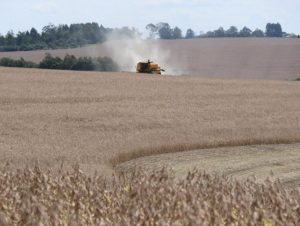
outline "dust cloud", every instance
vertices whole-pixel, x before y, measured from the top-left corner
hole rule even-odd
[[[161,68],[165,70],[164,74],[173,75],[179,75],[180,73],[170,62],[171,56],[170,51],[163,47],[163,44],[155,40],[145,40],[138,36],[132,37],[127,37],[117,36],[113,36],[108,37],[108,40],[103,44],[106,52],[117,62],[119,66],[121,71],[135,72],[137,62],[150,60],[154,62],[160,64]]]

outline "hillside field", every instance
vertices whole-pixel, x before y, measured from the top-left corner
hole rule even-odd
[[[109,41],[104,44],[98,45],[92,45],[80,48],[73,49],[53,50],[45,50],[39,51],[0,53],[0,57],[9,57],[17,59],[21,57],[38,63],[44,56],[48,52],[55,56],[64,57],[66,53],[78,56],[109,56],[116,60],[120,65],[122,71],[130,71],[134,70],[134,66],[138,61],[150,59],[160,63],[165,70],[167,74],[187,75],[191,75],[209,78],[259,79],[268,80],[293,80],[300,77],[300,39],[278,38],[211,38],[207,39],[179,40],[157,40],[153,41],[127,40]]]
[[[300,151],[300,83],[296,81],[210,79],[197,76],[158,76],[129,73],[109,73],[7,68],[0,67],[0,225],[141,225],[145,223],[167,225],[215,225],[297,225],[299,221]],[[160,167],[172,167],[174,171],[165,170]],[[269,176],[269,180],[262,181]]]
[[[169,152],[224,146],[234,146],[254,144],[271,144],[300,142],[300,83],[293,81],[259,81],[208,79],[189,76],[152,76],[127,73],[106,73],[0,68],[0,164],[8,162],[15,168],[37,164],[47,168],[57,169],[62,163],[66,168],[78,162],[85,172],[99,171],[105,174],[111,173],[112,165],[137,157]]]

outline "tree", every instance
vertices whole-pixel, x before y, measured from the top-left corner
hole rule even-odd
[[[149,37],[150,39],[154,39],[158,32],[158,27],[151,23],[146,26],[146,30],[150,31],[149,32]]]
[[[94,59],[93,58],[93,62],[95,66],[95,70],[100,71],[117,71],[119,70],[118,66],[111,58],[107,57],[99,57]]]
[[[171,28],[169,24],[167,23],[159,23],[158,25],[157,23],[159,37],[162,39],[172,39],[172,35],[173,37],[172,33],[173,33]]]
[[[35,28],[33,28],[29,31],[31,32],[29,33],[31,38],[31,42],[33,43],[40,42],[40,38],[41,38],[39,33],[38,32]]]
[[[39,67],[39,68],[48,69],[63,69],[63,60],[61,58],[57,57],[53,57],[51,54],[47,53],[44,59],[40,62]]]
[[[29,38],[26,34],[26,32],[19,32],[17,35],[16,40],[16,44],[19,45],[29,44],[30,40],[30,36]]]
[[[182,37],[182,30],[180,28],[176,27],[175,27],[172,32],[172,38],[175,39],[181,39]]]
[[[192,29],[188,29],[185,36],[186,39],[190,39],[195,37],[195,34],[193,30]]]
[[[160,39],[181,39],[182,37],[182,30],[178,27],[171,28],[171,27],[168,23],[160,22],[155,25],[151,23],[146,26],[146,28],[149,32],[149,38],[153,39],[157,35],[158,35]]]
[[[63,69],[70,70],[72,70],[74,65],[77,63],[77,60],[75,56],[74,55],[70,55],[68,54],[64,57],[63,62]]]
[[[256,30],[252,32],[252,36],[255,37],[264,37],[264,32],[262,30],[258,29],[256,29]]]
[[[280,24],[278,23],[274,24],[276,23],[268,23],[266,26],[266,36],[269,37],[282,37],[283,35],[282,28]]]
[[[235,26],[231,26],[225,33],[227,37],[237,37],[238,35],[238,30]]]
[[[100,26],[96,23],[86,23],[84,24],[72,24],[69,26],[64,24],[57,26],[50,24],[44,27],[41,34],[34,28],[32,28],[28,31],[20,32],[15,36],[13,32],[9,32],[5,37],[1,36],[0,39],[0,51],[14,51],[25,50],[23,51],[38,49],[48,49],[77,47],[86,44],[92,44],[104,42],[108,33],[109,32],[116,31],[120,34],[125,35],[132,37],[136,35],[137,31],[134,29],[125,28],[119,29],[107,29],[102,26]]]
[[[5,36],[4,38],[1,34],[0,37],[0,46],[4,46],[5,44]]]
[[[218,28],[218,29],[214,31],[214,36],[217,37],[225,37],[225,32],[223,28],[224,27],[222,27]]]
[[[11,46],[17,45],[16,44],[16,42],[15,37],[13,31],[9,31],[6,35],[5,40],[6,38],[6,45]]]
[[[95,69],[95,63],[94,65],[93,61],[91,57],[81,57],[76,61],[78,62],[74,65],[73,65],[72,69],[74,70],[87,71],[94,71]]]
[[[214,37],[214,32],[210,31],[208,31],[205,36],[208,37]]]
[[[242,37],[251,37],[252,30],[247,27],[244,27],[241,31],[240,29],[239,36]]]
[[[57,30],[55,26],[52,24],[50,24],[48,25],[44,27],[43,26],[42,33],[42,37],[43,41],[44,41],[48,44],[56,40],[56,30]]]

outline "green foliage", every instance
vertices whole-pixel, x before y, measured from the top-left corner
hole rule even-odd
[[[50,24],[44,27],[40,34],[34,27],[30,31],[20,32],[16,35],[10,30],[5,36],[0,36],[0,51],[24,51],[40,49],[74,48],[75,47],[79,47],[88,44],[92,44],[101,43],[105,41],[107,36],[113,33],[118,36],[134,37],[139,33],[135,28],[131,29],[127,27],[124,27],[120,29],[112,29],[104,28],[101,24],[100,26],[96,23],[80,23],[82,24],[61,25],[57,26]]]
[[[181,39],[182,37],[182,30],[180,28],[176,27],[172,30],[172,38],[175,39]]]
[[[88,71],[94,71],[96,68],[94,64],[93,59],[90,57],[80,57],[72,67],[71,70]]]
[[[251,37],[252,35],[252,30],[247,27],[244,27],[241,31],[240,29],[239,36],[242,37]]]
[[[205,37],[214,37],[215,36],[214,33],[215,32],[209,31],[207,33],[202,36]]]
[[[235,26],[231,26],[226,32],[226,36],[229,37],[237,37],[238,35],[238,30]]]
[[[117,63],[112,60],[111,58],[107,57],[99,57],[94,59],[93,60],[94,66],[96,71],[119,71]]]
[[[149,33],[149,37],[150,39],[154,39],[156,37],[158,30],[157,26],[155,26],[155,25],[151,23],[146,26],[146,31],[147,29]]]
[[[181,39],[182,37],[182,31],[180,28],[176,27],[174,29],[167,23],[161,22],[155,25],[153,24],[148,24],[146,27],[146,28],[149,32],[150,33],[149,38],[154,38],[157,34],[160,39]]]
[[[283,37],[283,34],[281,25],[278,23],[274,24],[276,23],[268,23],[266,26],[266,36],[269,37]]]
[[[258,29],[256,29],[256,30],[252,32],[252,36],[255,37],[264,37],[264,32],[262,30]]]
[[[264,37],[265,35],[263,31],[259,29],[257,29],[253,31],[247,27],[243,27],[239,32],[238,28],[234,26],[231,26],[228,30],[224,31],[223,26],[218,29],[214,31],[209,31],[205,34],[204,35],[200,35],[200,37]],[[269,23],[266,26],[266,36],[269,37],[298,37],[295,35],[289,34],[282,31],[282,26],[278,23],[275,24]]]
[[[64,57],[63,62],[63,69],[68,70],[75,70],[74,65],[76,65],[78,60],[77,59],[74,55],[70,55],[68,54]]]
[[[214,37],[225,37],[225,32],[223,28],[224,27],[220,27],[220,28],[214,31]]]
[[[168,23],[160,23],[156,25],[158,28],[158,34],[161,39],[172,39],[172,29]]]
[[[44,59],[40,62],[39,67],[39,68],[46,69],[64,69],[63,62],[63,60],[61,58],[57,57],[53,57],[51,54],[47,53]]]
[[[6,45],[11,46],[17,45],[16,44],[16,40],[15,40],[13,31],[9,31],[5,37],[5,41]]]
[[[111,58],[105,57],[92,58],[90,57],[81,57],[77,58],[73,55],[67,55],[62,59],[58,57],[54,57],[47,53],[43,61],[39,64],[39,68],[48,69],[56,69],[69,70],[90,71],[118,71],[118,66]]]
[[[118,38],[118,37],[133,38],[141,35],[136,29],[127,27],[111,29],[112,28],[106,28],[96,23],[77,23],[79,24],[61,25],[56,26],[52,24],[45,26],[40,34],[34,27],[29,31],[14,33],[13,31],[9,31],[5,36],[0,35],[0,52],[7,51],[26,51],[42,49],[74,48],[89,44],[104,43],[108,36]],[[158,37],[161,39],[182,39],[182,30],[178,27],[173,28],[167,23],[161,22],[155,25],[151,23],[146,26],[146,29],[149,33],[149,38],[153,39],[153,38]],[[265,34],[262,30],[258,29],[252,32],[249,28],[245,27],[240,31],[234,26],[231,26],[227,31],[222,27],[214,31],[209,31],[205,34],[198,37],[264,37]],[[290,34],[283,32],[280,24],[268,23],[266,27],[266,37],[300,37],[294,34]],[[188,29],[184,38],[192,38],[196,35],[192,29]]]
[[[13,67],[35,68],[48,69],[72,70],[87,71],[117,71],[119,70],[118,66],[111,58],[107,57],[99,57],[95,58],[87,57],[81,57],[77,58],[73,55],[67,55],[62,59],[59,57],[53,57],[51,54],[47,53],[42,61],[38,64],[28,61],[26,61],[22,58],[18,60],[14,60],[9,58],[4,58],[0,59],[0,66]]]
[[[205,37],[253,37],[251,36],[258,37],[263,37],[264,35],[264,34],[261,30],[257,29],[253,32],[252,31],[252,30],[247,27],[243,27],[239,32],[237,28],[238,27],[232,26],[227,30],[225,31],[222,27],[212,32],[210,31],[206,33]]]
[[[193,30],[192,29],[188,29],[185,36],[186,39],[194,38],[195,36],[195,34]]]
[[[96,23],[87,23],[85,24],[71,24],[70,26],[66,25],[62,25],[56,26],[50,24],[44,27],[41,34],[41,40],[47,44],[51,48],[66,48],[82,46],[82,45],[89,44],[101,43],[101,42],[105,41],[106,29],[102,25],[100,26]],[[38,36],[37,39],[38,41]]]
[[[38,66],[38,65],[32,62],[28,61],[26,61],[22,58],[21,58],[17,60],[12,59],[8,58],[1,58],[0,61],[0,66],[9,67],[18,67],[33,68],[37,68]]]
[[[20,49],[16,46],[0,46],[0,50],[1,52],[6,51],[8,52],[13,51],[17,51]]]

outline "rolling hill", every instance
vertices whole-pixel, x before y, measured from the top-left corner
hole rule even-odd
[[[65,56],[65,54],[73,54],[77,56],[111,56],[120,64],[123,71],[133,71],[137,61],[151,59],[161,64],[161,66],[167,70],[166,74],[185,74],[211,78],[265,79],[278,80],[292,80],[300,77],[300,39],[276,38],[221,38],[217,39],[170,40],[140,41],[142,40],[126,40],[110,41],[100,45],[92,45],[74,49],[49,50],[22,52],[4,52],[0,53],[0,57],[5,57],[18,58],[23,57],[28,60],[39,62],[44,56],[47,51],[55,56]]]

